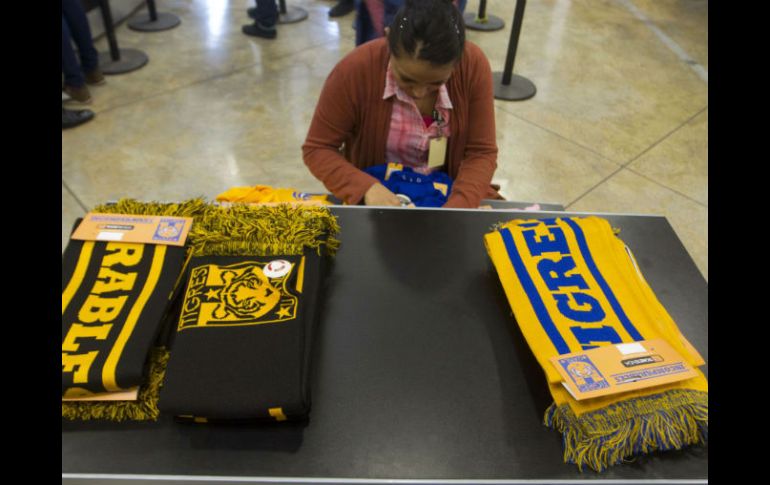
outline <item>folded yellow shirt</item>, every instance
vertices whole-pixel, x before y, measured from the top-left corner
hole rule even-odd
[[[233,187],[222,193],[217,196],[216,200],[220,202],[242,203],[255,204],[268,204],[285,203],[315,205],[331,205],[325,195],[311,195],[292,188],[275,188],[265,185],[256,185],[251,187]]]

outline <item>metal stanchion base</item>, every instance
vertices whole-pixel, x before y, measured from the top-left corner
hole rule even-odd
[[[512,74],[510,85],[502,85],[503,72],[493,72],[494,90],[494,94],[496,99],[512,101],[525,100],[534,96],[536,92],[536,88],[534,84],[524,77]]]
[[[286,13],[279,13],[279,18],[277,23],[280,24],[293,23],[298,22],[304,20],[308,17],[308,12],[302,8],[294,7],[286,7]]]
[[[486,19],[481,19],[477,18],[477,13],[468,12],[463,15],[465,27],[472,30],[490,31],[499,30],[503,28],[505,24],[501,18],[487,14]]]
[[[147,55],[141,51],[134,49],[119,49],[119,60],[113,60],[109,52],[99,52],[99,67],[102,72],[107,75],[126,73],[143,67],[149,60]]]
[[[128,26],[133,30],[147,32],[152,32],[168,30],[178,26],[181,22],[180,18],[170,13],[157,13],[157,19],[152,21],[149,13],[140,13],[128,21]]]

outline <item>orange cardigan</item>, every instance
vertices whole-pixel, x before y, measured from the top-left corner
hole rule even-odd
[[[359,46],[339,61],[326,80],[313,116],[305,142],[302,147],[304,161],[313,175],[317,178],[337,197],[349,204],[357,204],[362,201],[365,193],[377,180],[361,170],[370,166],[385,163],[385,151],[392,110],[392,99],[382,100],[389,54],[386,38],[379,38]],[[493,83],[489,62],[479,47],[466,40],[463,55],[446,85],[453,106],[447,150],[447,172],[454,181],[451,193],[444,207],[476,208],[482,198],[501,198],[490,184],[497,162]]]

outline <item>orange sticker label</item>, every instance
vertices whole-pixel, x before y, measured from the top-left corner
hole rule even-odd
[[[183,246],[192,225],[193,219],[189,217],[182,217],[96,213],[88,213],[72,235],[71,239],[97,241],[113,241],[129,243],[159,244],[177,246]]]
[[[692,378],[698,375],[694,368],[671,347],[664,339],[653,340],[603,346],[584,351],[556,356],[550,359],[563,379],[562,383],[576,400],[587,399],[651,387]]]

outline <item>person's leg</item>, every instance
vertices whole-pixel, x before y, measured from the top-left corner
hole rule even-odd
[[[277,23],[279,13],[278,12],[278,8],[275,0],[256,0],[257,8],[255,21],[256,19],[263,27],[270,28],[274,28]]]
[[[85,80],[73,48],[69,27],[63,15],[62,16],[62,37],[61,41],[62,49],[62,57],[61,61],[62,67],[62,71],[64,75],[64,82],[65,86],[77,87],[81,87],[85,85]]]
[[[275,38],[277,35],[276,25],[278,20],[278,8],[275,0],[256,0],[256,8],[252,16],[255,20],[253,25],[248,25],[241,27],[244,34],[266,38]]]
[[[88,20],[79,0],[62,0],[62,15],[69,27],[71,36],[78,48],[82,69],[84,73],[90,73],[98,68],[98,53],[93,44],[93,40]]]
[[[338,17],[346,15],[354,10],[355,6],[354,4],[354,0],[339,0],[339,2],[329,10],[329,17]]]
[[[354,21],[354,28],[356,33],[355,38],[355,45],[358,46],[368,41],[378,37],[373,24],[367,3],[359,0],[356,5],[357,12]]]

